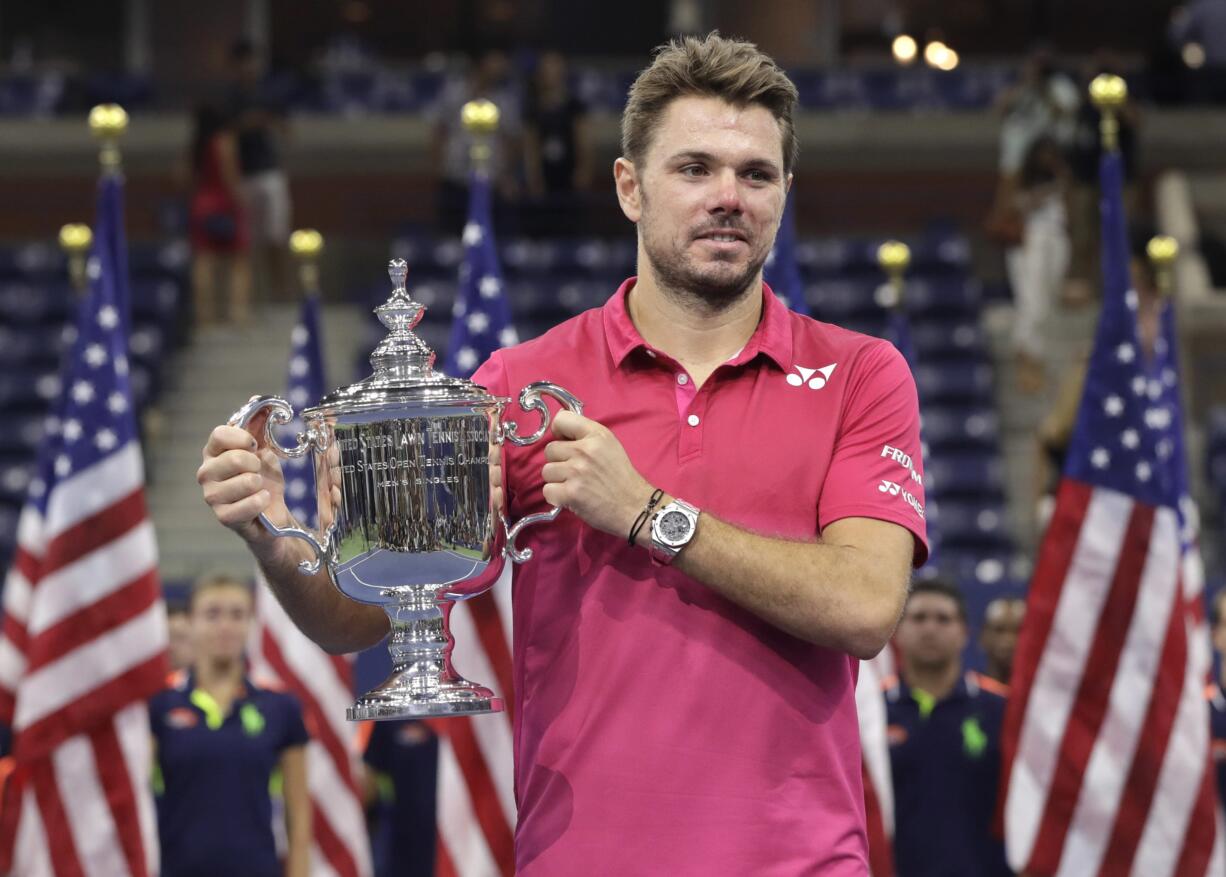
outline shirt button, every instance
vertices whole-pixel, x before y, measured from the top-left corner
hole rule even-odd
[[[689,380],[688,375],[684,373],[679,373],[676,378],[678,384],[682,385],[686,385]]]
[[[695,414],[690,414],[687,419],[687,423],[692,427],[698,426],[700,422],[699,416]]]

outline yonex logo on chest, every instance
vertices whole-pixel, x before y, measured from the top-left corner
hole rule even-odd
[[[826,386],[838,363],[833,363],[819,368],[809,368],[798,365],[794,366],[796,373],[788,374],[786,379],[788,384],[794,387],[800,387],[806,385],[813,390],[819,390]]]

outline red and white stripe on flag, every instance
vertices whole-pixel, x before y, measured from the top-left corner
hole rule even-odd
[[[345,711],[353,702],[351,663],[347,658],[327,654],[294,625],[257,571],[256,614],[249,651],[252,670],[256,676],[275,680],[300,700],[311,739],[306,752],[308,788],[312,807],[313,848],[311,858],[312,877],[370,877],[373,870],[354,743],[358,725],[345,721]]]
[[[893,877],[894,869],[892,851],[894,831],[894,804],[884,691],[886,681],[895,675],[895,664],[891,643],[874,660],[861,662],[855,693],[861,741],[863,776],[865,786],[866,822],[869,845],[870,869],[873,877]]]
[[[492,591],[458,605],[451,615],[450,627],[457,644],[452,657],[458,672],[468,679],[492,687],[507,703],[507,712],[472,718],[452,718],[430,721],[440,741],[437,802],[438,838],[438,875],[444,877],[510,877],[514,874],[514,830],[516,823],[512,730],[513,688],[511,638],[511,575],[510,564]]]
[[[165,614],[158,582],[154,531],[146,513],[140,445],[132,441],[93,464],[55,482],[42,505],[29,502],[19,518],[17,554],[5,581],[3,634],[0,638],[0,721],[12,725],[14,735],[13,764],[0,825],[0,870],[22,875],[153,875],[157,873],[158,847],[150,781],[152,759],[146,698],[163,686],[167,671]]]
[[[1177,516],[1173,508],[1150,506],[1126,494],[1068,479],[1062,483],[1031,587],[1026,623],[1019,640],[1005,738],[1006,787],[1001,795],[1007,851],[1011,867],[1035,875],[1199,875],[1224,873],[1212,764],[1208,757],[1208,725],[1202,691],[1207,669],[1202,624],[1192,606],[1200,599],[1199,575],[1186,575]]]

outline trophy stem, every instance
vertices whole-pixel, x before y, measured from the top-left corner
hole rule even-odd
[[[443,596],[444,588],[440,586],[418,586],[401,590],[398,602],[385,605],[391,625],[388,647],[394,670],[385,681],[360,698],[346,713],[350,721],[419,718],[435,716],[474,715],[503,711],[503,701],[488,688],[468,681],[456,672],[451,660],[454,643],[449,627],[450,613],[455,604]]]

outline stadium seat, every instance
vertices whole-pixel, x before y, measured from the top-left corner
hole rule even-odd
[[[989,407],[992,402],[993,373],[991,366],[985,362],[968,365],[956,362],[930,364],[919,364],[913,369],[920,399],[924,407],[947,403],[971,403]]]
[[[973,405],[943,405],[931,404],[922,409],[922,424],[923,436],[933,453],[942,455],[963,450],[994,450],[999,446],[1000,432],[1000,422],[998,414],[993,407]]]
[[[1004,474],[1002,464],[997,455],[991,452],[977,452],[943,456],[927,461],[925,472],[925,489],[943,503],[956,498],[981,501],[1002,499],[1003,495]]]

